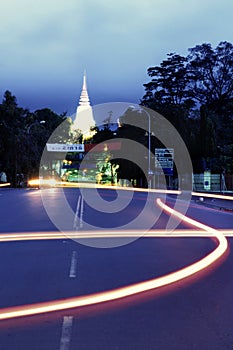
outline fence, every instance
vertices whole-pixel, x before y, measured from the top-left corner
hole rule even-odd
[[[203,191],[222,192],[233,191],[233,175],[231,174],[222,175],[224,174],[217,174],[205,173],[203,174],[194,174],[193,177],[193,190],[196,191]]]

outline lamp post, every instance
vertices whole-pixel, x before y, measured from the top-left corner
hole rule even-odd
[[[41,125],[46,123],[46,121],[42,120],[40,121],[36,121],[32,123],[28,126],[26,130],[28,141],[29,142],[31,141],[31,137],[30,132],[32,127],[36,125]],[[38,144],[34,149],[34,156],[37,160],[38,159],[40,152],[38,149]],[[34,174],[34,169],[30,167],[33,171]],[[30,158],[29,156],[29,160],[30,162]],[[29,154],[31,154],[30,152]],[[36,143],[37,145],[37,142]],[[31,148],[31,145],[30,146]],[[30,171],[31,173],[31,170]]]
[[[137,111],[141,114],[145,113],[145,114],[148,118],[148,175],[149,179],[148,184],[149,182],[149,188],[151,188],[151,182],[150,175],[154,174],[153,173],[151,169],[151,159],[150,155],[151,149],[151,119],[150,115],[145,109],[141,107],[138,110],[135,106],[131,106],[131,108],[136,110]]]
[[[40,124],[38,125],[43,124],[45,124],[46,123],[43,119],[42,121],[38,121],[34,122],[30,125],[29,126],[27,129],[27,134],[30,134],[30,129],[31,131],[32,126]]]

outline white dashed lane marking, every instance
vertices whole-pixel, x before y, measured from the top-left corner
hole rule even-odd
[[[70,278],[74,278],[76,277],[77,267],[77,253],[78,252],[74,251],[73,250],[71,260],[70,271],[69,276]]]
[[[78,198],[78,200],[75,214],[74,218],[73,227],[74,229],[78,229],[83,227],[83,223],[84,209],[84,200],[82,195],[80,194]]]
[[[62,331],[61,337],[59,350],[69,350],[70,346],[71,338],[72,334],[73,316],[66,316],[63,318]]]

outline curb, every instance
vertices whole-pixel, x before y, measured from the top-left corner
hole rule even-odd
[[[200,199],[194,199],[195,203],[211,208],[221,211],[223,211],[233,213],[233,206],[232,208],[220,205],[214,204],[209,203],[204,201],[200,201]]]

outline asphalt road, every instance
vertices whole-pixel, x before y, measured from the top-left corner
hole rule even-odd
[[[159,232],[169,225],[170,216],[156,206],[156,199],[160,196],[172,208],[175,204],[175,196],[162,197],[155,193],[149,196],[142,192],[122,191],[119,197],[116,191],[100,190],[96,193],[90,189],[59,189],[30,190],[24,189],[0,189],[0,235],[7,233],[58,232],[60,225],[66,235],[62,239],[12,242],[0,242],[0,314],[5,308],[63,299],[107,291],[149,280],[176,271],[201,259],[215,249],[216,243],[208,237],[147,237],[143,233],[137,238],[122,238],[69,239],[70,230],[80,233],[85,232],[102,232],[106,235],[113,230],[122,232],[155,229]],[[65,310],[33,316],[21,317],[0,321],[0,350],[36,350],[77,350],[111,350],[115,349],[130,350],[144,349],[177,350],[233,349],[233,255],[231,251],[232,238],[228,237],[229,251],[220,261],[194,277],[154,290],[118,300],[76,309]],[[233,214],[205,206],[192,199],[189,204],[187,215],[197,221],[218,229],[233,229]],[[191,225],[183,222],[177,223],[175,229],[191,229]],[[179,209],[186,209],[186,201],[180,201]],[[67,210],[67,202],[72,211]]]

